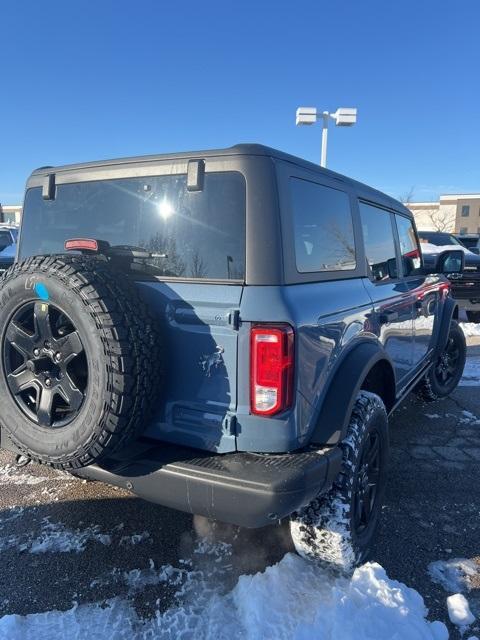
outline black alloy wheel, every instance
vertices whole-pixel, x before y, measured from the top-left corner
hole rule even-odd
[[[446,347],[434,366],[434,374],[439,385],[445,387],[449,387],[453,379],[456,377],[461,356],[461,346],[456,339],[454,335],[450,335],[447,341]]]
[[[40,426],[54,428],[66,426],[78,415],[84,402],[88,384],[88,367],[84,346],[77,330],[68,315],[57,306],[39,300],[29,302],[21,306],[10,319],[5,330],[2,347],[4,372],[8,388],[17,405],[28,418]]]
[[[353,518],[353,524],[356,535],[361,535],[368,527],[371,521],[372,515],[375,513],[378,484],[380,479],[381,461],[381,439],[378,431],[375,430],[369,433],[363,449],[358,472],[356,479],[354,491]]]

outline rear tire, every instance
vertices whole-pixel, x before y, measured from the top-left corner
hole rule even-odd
[[[349,571],[366,559],[378,527],[386,481],[386,470],[388,458],[388,421],[385,406],[380,396],[363,390],[356,399],[346,437],[340,445],[343,452],[342,470],[330,491],[314,500],[300,511],[291,516],[290,529],[295,548],[300,555],[317,563],[335,568],[342,571]]]
[[[162,371],[162,352],[154,321],[132,282],[125,273],[115,270],[105,259],[64,255],[30,258],[10,268],[0,282],[0,426],[20,452],[35,461],[68,470],[83,467],[111,455],[135,439],[145,427],[145,423],[158,400]]]
[[[452,320],[449,335],[443,352],[429,370],[425,377],[421,380],[415,391],[422,401],[432,402],[445,397],[451,394],[457,386],[462,376],[466,359],[466,342],[464,333],[457,321]]]

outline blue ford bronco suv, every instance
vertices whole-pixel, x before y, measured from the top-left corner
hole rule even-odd
[[[467,355],[463,332],[453,318],[455,306],[445,274],[463,271],[464,251],[444,251],[428,270],[423,264],[412,213],[397,201],[369,187],[308,162],[264,146],[246,144],[227,149],[114,160],[35,170],[28,179],[17,259],[0,281],[0,411],[1,445],[30,460],[125,488],[148,500],[191,513],[247,527],[260,527],[288,518],[295,547],[302,556],[348,569],[367,557],[380,515],[388,461],[388,416],[412,389],[426,401],[446,396],[458,385]]]

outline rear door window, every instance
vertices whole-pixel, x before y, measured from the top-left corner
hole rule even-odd
[[[390,213],[387,211],[366,203],[360,202],[359,205],[366,257],[370,272],[371,278],[374,282],[384,282],[398,277],[395,245]]]
[[[244,176],[237,172],[205,173],[204,188],[200,191],[188,191],[186,175],[172,175],[84,182],[57,185],[55,200],[43,200],[40,188],[31,188],[26,195],[21,238],[20,257],[63,253],[65,240],[75,238],[90,238],[107,241],[113,246],[135,246],[148,250],[153,254],[151,259],[135,264],[136,270],[152,275],[181,278],[243,280],[245,273],[245,245],[246,189]]]
[[[356,266],[356,259],[353,226],[351,213],[350,200],[348,194],[342,191],[298,178],[290,178],[290,193],[293,212],[295,251],[297,270],[302,273],[354,270]]]

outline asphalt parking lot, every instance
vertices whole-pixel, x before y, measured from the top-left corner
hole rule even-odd
[[[290,546],[287,534],[280,526],[253,532],[219,525],[213,532],[210,524],[200,519],[141,501],[122,490],[84,481],[35,465],[15,469],[12,454],[3,451],[0,455],[0,547],[2,562],[0,574],[0,615],[15,613],[21,615],[53,610],[67,610],[75,603],[97,602],[117,597],[127,598],[138,613],[146,618],[171,607],[179,596],[174,581],[158,579],[157,568],[166,566],[180,574],[185,566],[201,573],[203,588],[209,580],[223,580],[227,589],[243,573],[260,571],[281,559]],[[475,380],[476,362],[480,360],[480,346],[471,345],[469,349],[469,386],[460,386],[450,399],[426,405],[411,397],[391,418],[391,467],[381,530],[371,558],[384,567],[390,577],[416,589],[424,598],[431,620],[440,620],[448,624],[446,601],[449,591],[433,581],[427,569],[432,562],[463,558],[480,565],[480,394],[480,380]],[[466,593],[473,613],[480,618],[480,576],[473,570]],[[198,533],[232,545],[228,554],[220,554],[217,547],[204,547],[200,555]],[[474,624],[466,638],[480,631]],[[450,626],[451,638],[458,637],[458,631]]]

